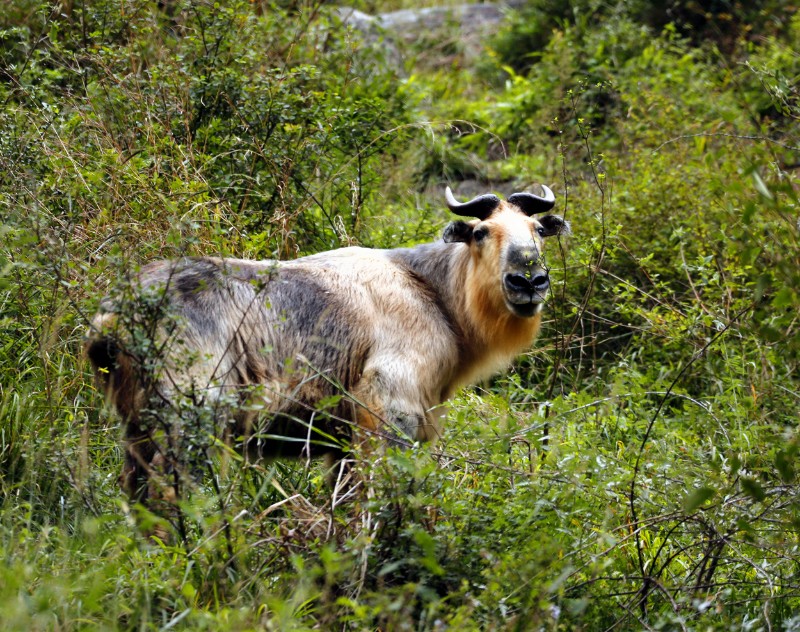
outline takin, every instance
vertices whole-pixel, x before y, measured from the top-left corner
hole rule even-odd
[[[490,193],[461,204],[446,190],[447,205],[454,214],[474,219],[449,223],[442,240],[413,247],[384,250],[348,247],[288,261],[258,261],[204,257],[157,261],[144,266],[101,303],[84,347],[102,389],[121,417],[125,431],[125,461],[119,483],[132,500],[144,503],[159,496],[166,475],[177,494],[179,465],[191,477],[197,474],[181,451],[202,452],[216,440],[226,441],[249,458],[327,455],[340,460],[348,444],[375,435],[400,445],[437,438],[445,403],[461,387],[484,379],[501,370],[532,344],[540,328],[541,314],[550,283],[543,255],[544,238],[569,233],[569,224],[557,215],[535,216],[550,210],[556,201],[551,190],[542,186],[543,196],[517,192],[504,201]]]

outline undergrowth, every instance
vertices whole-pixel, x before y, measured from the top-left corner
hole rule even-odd
[[[534,2],[512,15],[476,63],[455,55],[450,66],[413,67],[413,46],[402,69],[389,56],[391,33],[362,38],[319,3],[120,2],[53,3],[25,0],[0,16],[0,553],[0,623],[5,630],[139,629],[572,630],[581,629],[800,630],[798,450],[800,267],[797,199],[800,19],[769,1],[750,9],[726,2],[698,16],[690,3],[611,2]],[[547,252],[554,281],[542,338],[506,375],[460,393],[452,403],[443,440],[434,445],[356,455],[349,483],[330,490],[320,464],[313,462],[248,463],[219,449],[190,499],[182,501],[183,537],[169,543],[145,539],[116,483],[122,457],[119,424],[92,383],[80,348],[89,318],[106,290],[140,264],[154,258],[197,254],[282,259],[352,244],[391,247],[434,239],[447,220],[440,194],[445,185],[511,193],[541,181],[553,187],[576,235]]]

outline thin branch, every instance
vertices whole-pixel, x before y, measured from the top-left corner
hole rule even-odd
[[[683,135],[667,140],[653,150],[653,153],[657,153],[666,145],[683,140],[701,137],[722,137],[740,140],[748,140],[753,141],[766,142],[794,151],[800,151],[800,146],[793,146],[765,136],[755,135],[742,135],[738,134],[717,132],[717,133],[706,132],[702,133]]]

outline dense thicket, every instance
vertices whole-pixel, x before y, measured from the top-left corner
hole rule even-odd
[[[781,3],[532,0],[510,16],[478,56],[451,23],[417,49],[376,30],[364,34],[347,27],[322,3],[93,0],[81,3],[17,0],[0,14],[0,547],[0,623],[4,629],[618,629],[800,629],[800,498],[797,478],[800,339],[800,212],[797,195],[800,142],[800,18]],[[115,483],[120,464],[119,428],[91,383],[79,350],[88,315],[115,279],[152,257],[202,253],[283,259],[353,243],[387,248],[432,239],[447,221],[440,195],[446,183],[463,192],[522,190],[538,181],[553,187],[576,235],[548,252],[555,285],[543,337],[507,376],[461,394],[452,406],[445,438],[438,445],[364,457],[355,500],[339,504],[315,463],[244,464],[220,450],[209,460],[210,475],[181,507],[187,531],[171,545],[143,540]],[[357,7],[374,12],[402,5],[366,0]]]

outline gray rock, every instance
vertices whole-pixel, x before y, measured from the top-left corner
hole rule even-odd
[[[457,33],[452,34],[467,37],[484,34],[501,22],[504,16],[504,6],[499,4],[487,3],[485,4],[470,4],[451,7],[434,7],[414,9],[408,9],[381,14],[377,18],[382,27],[392,31],[405,40],[412,41],[418,38],[422,34],[440,31],[446,28],[456,27]]]
[[[380,35],[381,33],[375,17],[353,8],[347,7],[334,7],[332,10],[333,14],[341,20],[345,25],[349,26],[365,35]]]
[[[402,72],[404,68],[404,58],[394,34],[383,28],[379,19],[356,9],[349,7],[333,7],[333,14],[347,27],[353,30],[361,40],[363,45],[380,53],[381,58],[392,68],[398,72]]]
[[[404,60],[405,45],[441,35],[450,41],[459,42],[467,58],[473,58],[483,52],[483,38],[495,31],[505,17],[508,10],[523,5],[525,0],[510,0],[506,2],[492,3],[466,4],[454,6],[417,8],[384,13],[373,16],[349,7],[335,7],[333,12],[342,22],[360,33],[367,45],[380,45],[388,60],[401,64]]]

